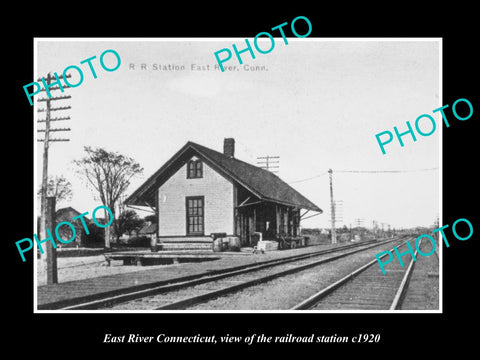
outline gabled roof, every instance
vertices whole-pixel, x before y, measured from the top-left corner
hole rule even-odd
[[[238,159],[227,156],[221,153],[193,142],[187,142],[183,147],[143,184],[131,195],[124,201],[128,205],[137,205],[144,206],[148,204],[154,207],[155,201],[155,192],[159,187],[194,155],[198,156],[211,167],[228,179],[241,185],[260,199],[266,201],[287,205],[319,212],[323,212],[321,209],[271,172],[247,163]]]
[[[69,212],[74,213],[76,217],[77,216],[79,215],[82,214],[75,209],[71,207],[63,207],[65,208],[61,208],[57,210],[56,209],[55,215],[57,216],[64,213]]]

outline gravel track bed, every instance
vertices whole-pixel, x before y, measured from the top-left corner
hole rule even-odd
[[[429,256],[424,256],[418,255],[413,274],[402,305],[401,310],[439,310],[439,274],[440,270],[438,257],[435,253]],[[432,248],[432,244],[428,241],[422,243],[421,249],[423,253],[429,253]],[[438,250],[438,241],[437,243],[437,252]]]
[[[386,274],[382,274],[380,268],[376,265],[371,266],[351,280],[347,282],[329,295],[319,301],[311,310],[389,310],[402,281],[408,265],[402,266],[397,262],[386,270]],[[402,258],[406,265],[410,262],[411,255],[407,255]]]
[[[257,309],[286,309],[296,304],[297,300],[307,297],[318,289],[321,284],[328,284],[343,276],[344,272],[351,271],[358,265],[372,260],[377,253],[385,249],[389,249],[394,245],[390,243],[381,246],[340,259],[306,270],[273,280],[269,282],[253,286],[226,296],[212,300],[208,302],[196,305],[188,310],[221,310],[244,309],[250,310]],[[167,304],[224,287],[229,286],[268,275],[294,267],[354,250],[350,249],[320,256],[310,259],[303,260],[233,277],[215,282],[198,285],[194,287],[148,297],[115,305],[111,310],[139,310],[154,309]]]
[[[194,267],[201,271],[205,268],[202,264],[189,263],[145,266],[124,265],[121,260],[111,262],[111,266],[106,266],[105,255],[93,255],[95,256],[73,257],[59,257],[57,260],[59,283],[87,279],[104,276],[161,269],[161,270],[178,269],[179,274],[188,267]],[[227,257],[224,259],[214,261],[219,264],[208,266],[214,268],[230,265],[243,264],[242,257],[247,257],[252,259],[252,261],[264,261],[281,257],[284,251],[272,251],[265,254],[252,254]],[[334,245],[327,244],[319,247],[315,246],[306,247],[290,250],[286,250],[291,255],[306,253],[316,251],[320,248],[324,249],[333,248],[342,244]],[[37,273],[37,286],[41,286],[46,284],[45,275],[40,266],[38,266]]]
[[[346,258],[342,258],[304,271],[280,278],[274,280],[260,285],[248,288],[240,292],[197,305],[188,309],[193,310],[226,310],[230,309],[249,310],[287,310],[309,297],[321,289],[333,283],[362,265],[374,259],[376,254],[384,250],[390,249],[395,245],[391,243],[358,253]]]
[[[250,273],[241,274],[231,278],[222,279],[217,281],[198,285],[184,289],[181,289],[163,294],[155,295],[118,304],[110,308],[113,310],[137,309],[154,309],[161,306],[166,305],[175,301],[182,300],[194,296],[203,294],[220,288],[229,286],[256,279],[257,278],[271,275],[277,272],[283,271],[305,264],[327,258],[332,254],[325,254],[314,258],[315,260],[310,259],[300,260],[293,263],[280,265],[270,268],[260,270]]]

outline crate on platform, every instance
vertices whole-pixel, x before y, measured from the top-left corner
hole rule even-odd
[[[241,245],[240,238],[238,237],[230,236],[225,238],[227,243],[227,247],[229,251],[240,251],[241,249]]]
[[[267,251],[271,251],[278,250],[278,242],[276,241],[264,240],[260,240],[262,241],[258,241],[257,245],[257,249],[260,250]]]

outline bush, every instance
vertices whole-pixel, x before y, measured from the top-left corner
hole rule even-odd
[[[93,248],[103,248],[105,244],[104,236],[104,232],[105,232],[104,228],[100,228],[93,223],[89,223],[87,226],[89,231],[89,235],[85,234],[83,246]]]

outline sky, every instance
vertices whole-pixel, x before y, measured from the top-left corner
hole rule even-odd
[[[133,179],[126,194],[131,194],[189,140],[222,152],[224,138],[235,137],[235,157],[255,165],[259,156],[279,156],[279,176],[325,212],[304,221],[302,227],[330,227],[330,195],[328,170],[332,168],[334,199],[343,204],[337,215],[342,221],[336,226],[371,226],[373,220],[396,228],[432,225],[440,212],[441,119],[431,111],[441,106],[441,43],[439,39],[393,39],[289,38],[286,46],[281,38],[275,38],[275,48],[268,54],[255,53],[255,60],[247,53],[242,54],[243,65],[234,57],[223,65],[237,66],[236,70],[223,72],[215,68],[215,51],[235,45],[242,50],[246,39],[75,39],[57,39],[36,39],[35,79],[53,72],[61,74],[68,65],[77,65],[83,70],[84,80],[78,87],[66,89],[62,95],[71,95],[72,99],[55,102],[55,106],[72,106],[70,110],[54,112],[52,116],[70,116],[71,120],[52,123],[52,127],[69,127],[72,131],[59,133],[59,137],[68,137],[71,141],[51,143],[49,155],[49,175],[63,175],[72,183],[74,196],[69,203],[60,203],[58,207],[71,206],[81,212],[91,212],[100,202],[82,178],[76,174],[72,161],[84,156],[83,146],[101,147],[132,157],[144,168],[143,176]],[[428,137],[418,136],[415,143],[408,135],[403,137],[406,146],[401,147],[396,139],[387,146],[384,156],[374,136],[383,131],[406,130],[406,120],[414,126],[416,117],[429,113],[437,122],[437,131]],[[114,49],[121,58],[121,66],[111,73],[103,70],[99,62],[100,55],[107,49]],[[36,182],[40,187],[43,144],[37,143]],[[94,80],[87,64],[79,63],[95,55],[92,63],[98,76]],[[108,52],[104,58],[106,66],[114,67],[116,58]],[[419,125],[425,133],[432,127],[426,122]],[[71,83],[78,82],[78,75],[72,70]],[[164,64],[178,70],[161,70]],[[247,69],[257,66],[264,70],[252,71]],[[268,49],[268,40],[259,46]],[[382,171],[403,170],[397,174]]]

